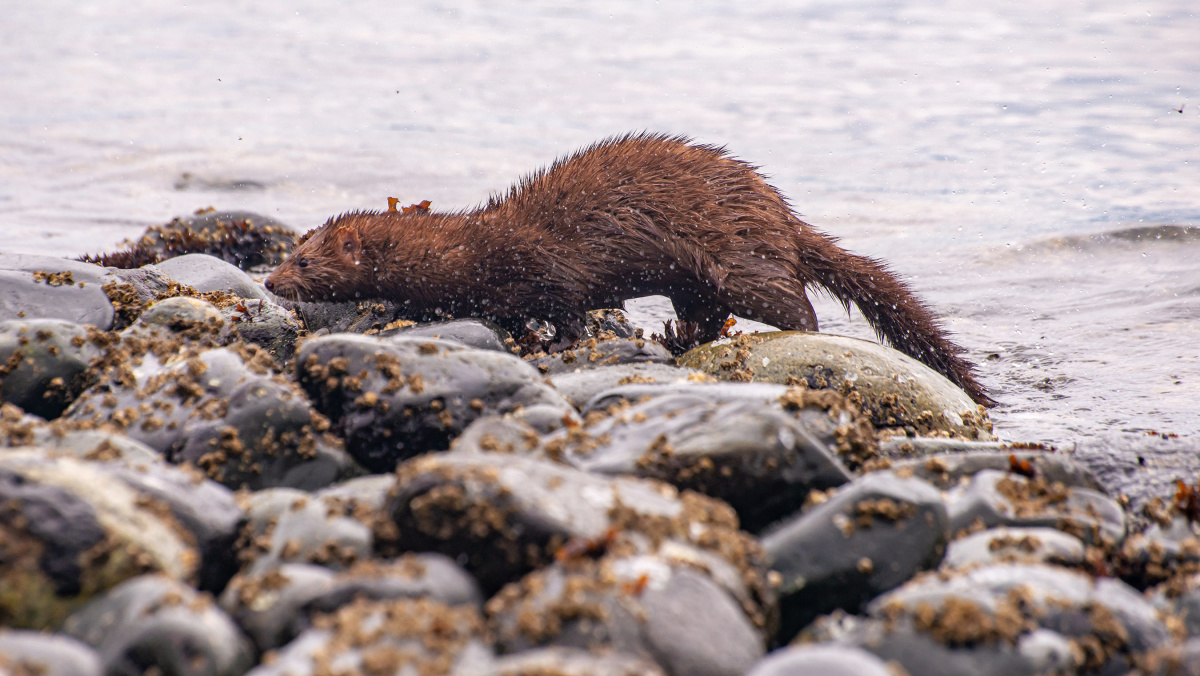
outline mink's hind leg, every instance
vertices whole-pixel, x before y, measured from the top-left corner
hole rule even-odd
[[[725,279],[725,284],[721,291],[722,301],[736,314],[777,327],[782,330],[798,330],[816,332],[820,328],[813,308],[806,294],[804,285],[797,279],[772,279],[764,280],[737,278],[731,277]]]
[[[695,290],[671,292],[670,297],[677,316],[680,322],[689,322],[697,326],[698,330],[697,336],[701,343],[712,341],[718,337],[730,312],[729,308],[719,299],[714,290],[705,289],[699,292]]]

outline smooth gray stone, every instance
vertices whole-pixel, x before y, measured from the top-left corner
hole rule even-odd
[[[497,658],[488,665],[465,671],[453,676],[531,676],[540,674],[558,676],[667,676],[655,663],[619,653],[596,654],[586,650],[560,647],[544,647]]]
[[[627,338],[601,341],[583,341],[571,349],[565,350],[529,362],[541,372],[550,375],[622,364],[645,363],[674,364],[675,358],[666,347],[652,340],[635,338]]]
[[[192,287],[201,292],[220,291],[227,292],[239,297],[249,299],[267,299],[266,290],[252,279],[240,268],[217,257],[205,254],[186,254],[158,262],[154,267],[180,283]]]
[[[504,340],[510,337],[506,331],[492,322],[482,319],[459,319],[439,322],[423,323],[380,332],[379,337],[385,339],[393,336],[401,338],[435,338],[455,342],[471,348],[490,350],[507,353],[511,353]]]
[[[910,580],[917,572],[934,568],[941,562],[951,530],[946,507],[938,490],[916,478],[901,478],[886,471],[866,475],[841,488],[827,501],[774,527],[760,537],[772,568],[783,576],[780,591],[782,618],[780,640],[787,640],[819,615],[838,609],[854,612],[871,599]]]
[[[1009,561],[1077,566],[1084,564],[1085,544],[1078,538],[1053,528],[1037,527],[999,527],[988,529],[951,542],[941,565],[943,569],[960,568],[973,565],[987,565]]]
[[[108,675],[136,676],[156,667],[160,673],[184,676],[239,676],[254,664],[254,652],[250,643],[237,626],[221,609],[188,586],[160,575],[145,575],[128,580],[73,614],[64,625],[65,631],[95,647],[100,654]]]
[[[558,392],[575,406],[581,408],[599,393],[621,386],[623,381],[630,379],[641,380],[650,380],[654,383],[673,384],[681,380],[686,381],[689,375],[701,373],[692,369],[687,369],[660,363],[632,363],[561,372],[553,375],[548,378]]]
[[[882,660],[871,653],[852,646],[829,644],[825,645],[804,645],[792,646],[775,651],[757,663],[745,676],[895,676],[895,672]]]
[[[102,287],[110,279],[107,275],[110,269],[83,262],[47,256],[0,253],[0,320],[13,319],[59,319],[78,324],[92,325],[106,331],[113,327],[115,315],[114,309]],[[70,271],[73,282],[53,286],[44,281],[34,281],[34,272],[57,273]]]
[[[20,675],[24,674],[40,676],[102,676],[106,672],[99,656],[91,647],[73,638],[59,634],[47,634],[43,632],[0,628],[0,669],[5,674]]]

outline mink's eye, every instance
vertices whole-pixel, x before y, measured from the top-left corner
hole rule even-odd
[[[301,268],[306,268],[309,263],[308,257],[301,257],[298,262],[298,266]]]

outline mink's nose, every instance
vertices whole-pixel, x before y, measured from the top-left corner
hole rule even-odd
[[[273,292],[275,286],[273,281],[269,277],[264,283],[265,288],[269,291]]]

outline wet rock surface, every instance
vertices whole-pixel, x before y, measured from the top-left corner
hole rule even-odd
[[[920,434],[933,436],[940,432],[970,439],[991,439],[991,431],[984,412],[953,384],[923,364],[903,354],[875,343],[836,335],[791,331],[734,336],[693,349],[678,360],[680,365],[701,370],[723,380],[804,384],[811,389],[836,389],[855,399],[877,427],[914,429]]]
[[[0,672],[17,676],[29,675],[48,676],[100,676],[106,673],[99,657],[91,648],[79,641],[62,635],[48,635],[40,632],[0,628]]]
[[[92,362],[101,356],[102,350],[91,341],[88,328],[70,322],[50,319],[0,321],[0,399],[20,407],[27,412],[49,419],[58,417],[66,407],[89,384],[87,371]]]
[[[752,532],[799,509],[811,490],[824,490],[844,484],[852,478],[848,466],[858,466],[860,458],[870,454],[875,441],[872,430],[858,426],[855,414],[835,395],[823,396],[795,390],[769,404],[752,397],[716,402],[699,392],[664,394],[632,406],[615,405],[608,411],[592,410],[583,425],[541,437],[535,452],[555,458],[589,472],[613,475],[633,475],[656,479],[722,499],[735,508],[744,527]]]
[[[778,525],[761,537],[772,568],[781,575],[782,638],[788,638],[822,614],[838,609],[854,612],[871,599],[904,583],[920,571],[932,569],[941,562],[950,533],[950,520],[940,492],[921,480],[876,472],[837,490],[833,495],[810,510]]]
[[[164,674],[233,676],[244,673],[254,664],[253,647],[237,626],[209,597],[199,594],[187,585],[163,576],[149,575],[128,580],[73,614],[64,624],[64,632],[96,648],[108,674],[140,674],[152,669]]]
[[[697,349],[678,366],[613,310],[588,313],[588,336],[568,352],[533,356],[554,337],[509,335],[486,321],[464,318],[418,324],[387,302],[295,303],[271,297],[240,270],[256,265],[237,227],[231,249],[185,250],[197,236],[152,238],[131,270],[40,257],[0,256],[0,624],[59,633],[0,632],[0,671],[39,673],[235,673],[672,674],[876,673],[945,674],[1188,674],[1200,658],[1200,464],[1193,439],[1116,433],[1085,442],[1036,445],[991,440],[987,418],[945,383],[913,370],[886,347],[800,333],[736,336]]]
[[[333,420],[336,432],[346,440],[346,448],[363,466],[373,471],[391,471],[400,460],[428,451],[445,450],[466,425],[486,413],[521,413],[537,427],[561,426],[563,417],[574,417],[574,408],[543,382],[534,369],[515,356],[434,339],[380,338],[338,335],[307,340],[296,357],[296,377],[322,413]]]

